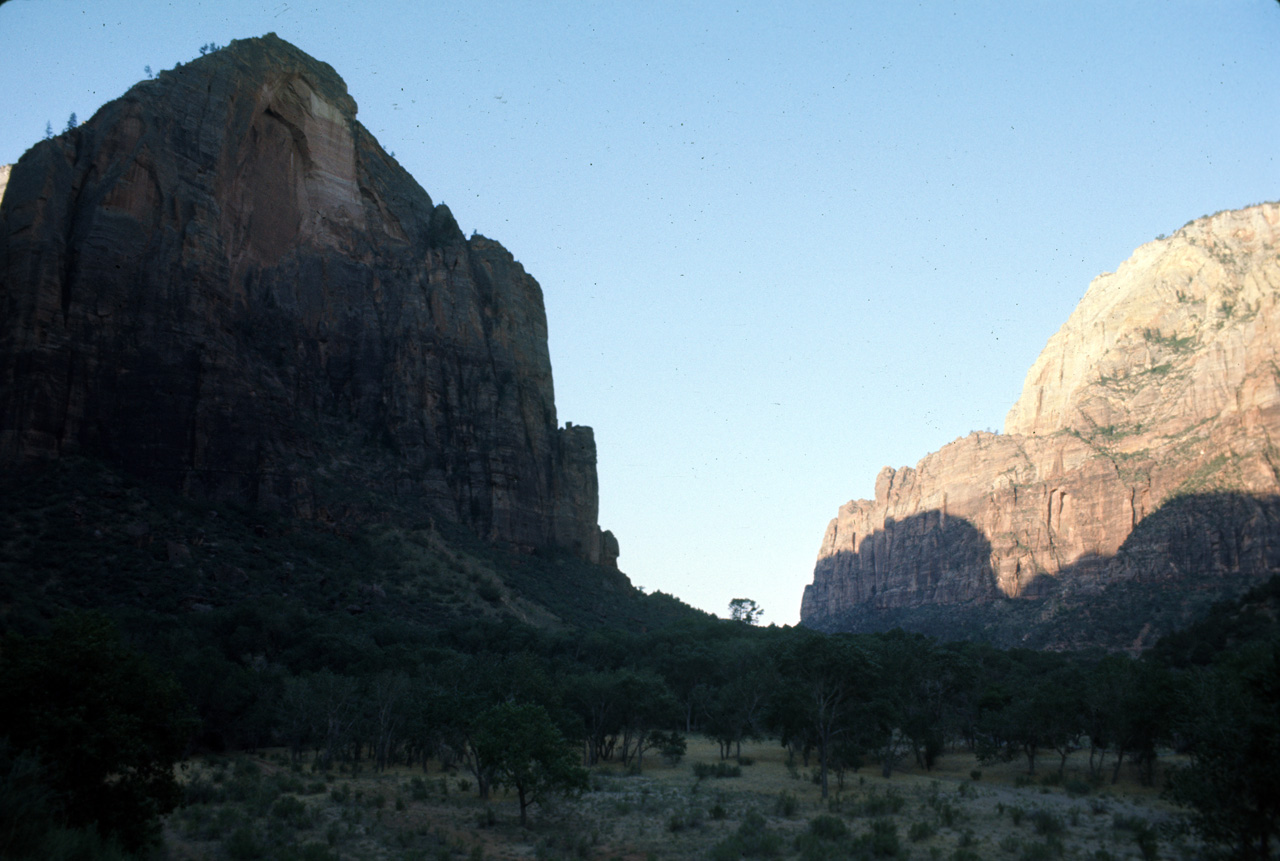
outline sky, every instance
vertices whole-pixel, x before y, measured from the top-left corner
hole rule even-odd
[[[750,597],[764,609],[763,623],[794,624],[827,523],[846,500],[870,496],[880,468],[908,466],[972,430],[999,430],[1033,361],[1099,273],[1115,270],[1133,249],[1202,215],[1280,197],[1280,5],[1272,0],[1027,0],[1000,2],[399,2],[9,0],[0,5],[0,164],[13,162],[51,126],[60,132],[73,111],[82,120],[144,76],[198,56],[200,46],[273,32],[337,69],[359,106],[358,118],[462,227],[502,242],[541,284],[546,304],[559,420],[596,429],[601,523],[621,541],[619,567],[638,585],[724,616],[731,598]]]

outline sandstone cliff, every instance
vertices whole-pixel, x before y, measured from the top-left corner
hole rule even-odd
[[[0,461],[10,465],[83,452],[184,492],[244,502],[318,518],[336,518],[389,505],[465,525],[483,538],[530,549],[556,547],[612,565],[617,543],[598,528],[595,448],[590,428],[557,425],[541,288],[502,246],[481,236],[465,237],[454,222],[355,119],[356,105],[332,68],[271,35],[242,41],[137,85],[77,129],[36,145],[12,168],[0,207]]]
[[[1095,278],[1080,304],[1031,369],[1002,434],[975,433],[923,458],[915,468],[884,469],[877,478],[875,499],[849,502],[828,526],[801,613],[804,624],[827,629],[876,626],[876,616],[910,624],[901,610],[949,605],[958,610],[1011,599],[1071,595],[1076,610],[1088,612],[1088,596],[1119,582],[1195,582],[1194,589],[1229,594],[1280,570],[1275,499],[1280,485],[1280,279],[1280,204],[1265,204],[1196,220],[1170,237],[1143,245],[1116,271]],[[1164,506],[1166,523],[1160,529],[1137,528]],[[1146,623],[1134,617],[1135,632]]]

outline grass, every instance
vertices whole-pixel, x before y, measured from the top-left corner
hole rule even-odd
[[[617,763],[594,768],[589,791],[534,809],[529,829],[519,827],[517,799],[499,790],[486,802],[459,773],[398,769],[356,776],[293,771],[281,751],[258,757],[218,757],[190,762],[186,774],[188,803],[168,817],[165,828],[168,856],[176,861],[199,858],[406,858],[433,861],[596,859],[708,859],[771,858],[828,861],[887,858],[967,858],[1148,857],[1159,829],[1173,813],[1153,790],[1127,780],[1092,795],[1084,806],[1064,788],[1074,779],[1083,779],[1084,758],[1069,760],[1063,786],[1016,785],[1025,767],[1015,763],[984,765],[980,784],[971,779],[977,762],[964,751],[947,752],[932,772],[908,768],[884,780],[873,762],[846,777],[844,790],[824,801],[813,781],[790,776],[785,749],[768,741],[743,746],[755,764],[732,780],[699,781],[689,763],[715,767],[720,761],[716,743],[690,735],[687,761],[673,766],[655,759],[641,776],[631,776]],[[1161,857],[1177,857],[1172,846],[1160,846]],[[796,763],[806,777],[814,766]]]

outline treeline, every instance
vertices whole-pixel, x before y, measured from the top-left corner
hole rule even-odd
[[[681,735],[698,732],[716,740],[727,759],[747,740],[774,739],[816,772],[825,794],[851,771],[873,762],[886,778],[903,766],[930,769],[948,750],[969,750],[985,761],[1019,759],[1031,774],[1049,767],[1063,776],[1068,757],[1080,751],[1091,783],[1116,782],[1127,767],[1149,784],[1162,750],[1191,754],[1191,767],[1170,770],[1169,796],[1197,811],[1195,824],[1203,835],[1260,844],[1277,828],[1280,794],[1270,793],[1280,757],[1280,655],[1274,613],[1280,591],[1278,579],[1143,656],[1003,650],[974,642],[944,642],[904,632],[842,636],[697,618],[641,633],[613,630],[548,632],[510,621],[473,621],[437,628],[298,614],[262,605],[209,614],[175,628],[153,627],[140,645],[161,656],[186,689],[204,721],[199,743],[208,748],[286,746],[298,760],[318,768],[404,765],[470,768],[482,790],[490,782],[471,742],[483,715],[501,703],[537,705],[580,750],[584,765],[611,761],[640,771],[647,751],[678,752]]]
[[[585,765],[613,762],[642,769],[644,753],[659,735],[701,733],[717,741],[726,759],[746,740],[777,739],[826,783],[872,761],[886,777],[904,765],[930,769],[947,749],[962,748],[989,760],[1022,759],[1033,775],[1048,757],[1060,771],[1070,753],[1086,749],[1093,779],[1116,781],[1127,763],[1149,782],[1159,749],[1178,743],[1177,705],[1188,674],[1151,659],[997,649],[976,643],[944,643],[912,634],[822,635],[802,629],[759,629],[723,622],[679,625],[642,635],[615,631],[548,633],[514,623],[471,622],[437,632],[375,627],[354,639],[331,630],[323,619],[276,617],[259,608],[244,608],[208,622],[209,628],[156,632],[147,650],[160,655],[185,688],[203,719],[198,745],[212,750],[287,747],[298,762],[323,769],[340,765],[381,769],[393,765],[467,767],[467,739],[476,718],[493,705],[510,702],[543,706],[565,736],[580,745]]]
[[[390,619],[323,614],[262,602],[167,619],[136,613],[118,618],[133,645],[179,683],[200,718],[193,747],[206,750],[287,748],[298,765],[318,769],[453,768],[469,770],[483,794],[503,769],[497,741],[515,713],[548,725],[539,738],[564,739],[586,766],[611,761],[641,772],[647,755],[680,756],[685,734],[702,733],[718,742],[722,759],[735,756],[745,740],[775,739],[815,772],[825,795],[858,768],[873,763],[886,778],[905,766],[929,769],[951,750],[971,751],[984,761],[1021,760],[1029,773],[1052,768],[1062,777],[1068,757],[1081,751],[1090,783],[1115,782],[1127,766],[1149,783],[1162,750],[1190,753],[1191,766],[1170,770],[1169,796],[1192,810],[1190,823],[1205,839],[1265,852],[1275,833],[1280,795],[1272,791],[1280,757],[1280,647],[1273,618],[1243,641],[1230,638],[1231,616],[1169,640],[1141,659],[1118,655],[1003,650],[971,642],[943,642],[905,632],[845,636],[697,618],[645,632],[542,630],[512,621],[473,620],[432,628]],[[1279,580],[1251,597],[1280,595]],[[11,639],[3,658],[23,653]],[[3,691],[6,702],[16,702],[20,691]]]

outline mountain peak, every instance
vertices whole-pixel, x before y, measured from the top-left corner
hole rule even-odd
[[[0,464],[85,454],[101,458],[145,479],[194,495],[231,499],[332,522],[394,509],[412,519],[456,522],[484,539],[525,549],[562,548],[588,560],[611,562],[617,547],[598,527],[594,441],[589,428],[558,428],[541,287],[500,244],[466,239],[453,221],[355,119],[356,105],[333,67],[270,35],[237,41],[135,86],[74,131],[37,144],[14,166],[0,210],[0,300],[10,312],[0,323]]]
[[[1280,473],[1273,444],[1280,430],[1280,204],[1269,203],[1198,219],[1168,237],[1144,244],[1114,272],[1099,276],[1029,371],[1022,395],[1009,414],[1004,435],[973,434],[924,457],[915,468],[881,472],[874,500],[849,501],[829,524],[801,610],[803,623],[825,629],[910,628],[953,637],[962,632],[1014,645],[1104,645],[1136,649],[1191,618],[1191,607],[1234,595],[1280,570]]]

